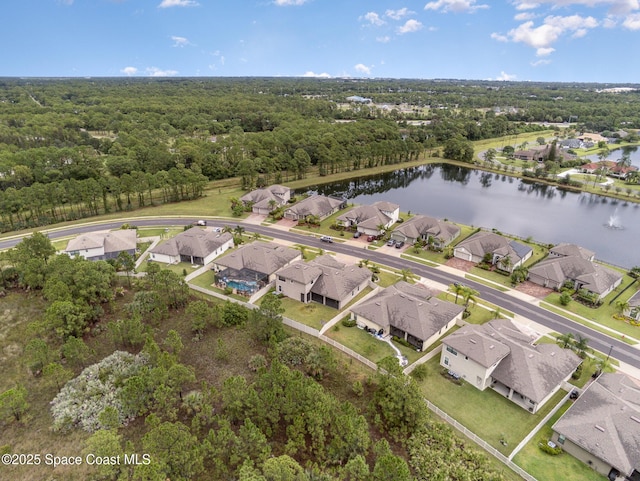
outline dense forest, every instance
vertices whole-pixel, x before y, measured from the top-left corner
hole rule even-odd
[[[618,93],[602,92],[602,85],[448,81],[254,78],[246,79],[212,79],[0,79],[0,229],[4,232],[109,212],[129,210],[142,206],[198,198],[210,180],[240,177],[244,188],[305,177],[312,168],[319,176],[411,161],[444,146],[444,156],[470,162],[473,154],[471,141],[544,129],[534,122],[573,121],[582,129],[615,132],[619,129],[640,128],[639,92],[634,90]],[[351,95],[363,96],[373,102],[346,102]]]
[[[456,437],[450,428],[430,416],[413,378],[404,376],[395,358],[382,359],[378,372],[360,373],[328,347],[285,330],[279,297],[270,293],[255,311],[235,303],[193,298],[181,276],[155,266],[135,282],[115,273],[131,269],[125,256],[109,263],[57,255],[48,238],[37,233],[3,255],[0,290],[7,296],[3,322],[11,325],[11,332],[1,331],[3,344],[19,347],[4,362],[5,375],[0,382],[0,449],[4,455],[37,452],[41,458],[27,466],[3,466],[3,474],[20,479],[166,480],[319,481],[403,481],[420,480],[499,481],[505,478],[488,467],[486,456]],[[61,457],[81,456],[82,462],[54,467],[46,463],[45,453]],[[125,456],[139,453],[139,463],[124,463]],[[88,458],[105,460],[102,464],[89,466]]]

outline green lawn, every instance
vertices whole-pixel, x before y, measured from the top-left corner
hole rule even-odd
[[[539,449],[538,443],[548,441],[552,434],[552,426],[571,405],[570,400],[558,411],[514,458],[514,462],[540,481],[606,481],[606,477],[602,476],[585,464],[570,455],[565,453],[555,456],[546,453]]]
[[[160,237],[162,241],[168,239],[184,231],[183,227],[159,227],[157,228],[139,228],[137,231],[138,237]]]
[[[156,264],[160,266],[161,269],[167,269],[172,271],[181,276],[183,276],[186,270],[187,275],[193,272],[203,266],[197,265],[194,268],[192,264],[184,262],[181,262],[177,264],[169,264],[156,262]],[[137,269],[138,272],[146,272],[148,265],[148,261],[144,260]]]
[[[190,283],[203,288],[208,289],[217,293],[221,294],[226,295],[223,290],[218,288],[213,285],[215,281],[215,273],[211,270],[207,270],[207,271],[191,280]],[[243,296],[231,294],[227,296],[229,297],[246,302],[248,301],[248,298]]]
[[[631,325],[621,320],[614,319],[613,315],[617,313],[616,302],[628,300],[636,291],[633,286],[625,291],[614,301],[610,305],[610,302],[628,286],[635,280],[626,274],[623,279],[622,284],[606,297],[600,307],[596,308],[591,308],[573,300],[567,306],[563,306],[560,302],[560,293],[554,292],[545,297],[545,301],[555,307],[567,310],[592,321],[620,332],[626,335],[637,338],[640,337],[640,327]],[[584,320],[580,323],[584,324]]]
[[[505,455],[509,455],[515,447],[566,394],[564,391],[559,391],[548,401],[538,413],[532,414],[508,400],[490,388],[480,391],[465,381],[460,385],[454,383],[441,375],[442,368],[439,364],[439,356],[425,363],[428,373],[427,378],[419,383],[424,396],[451,416]],[[503,446],[499,441],[503,438],[507,441],[507,446]]]
[[[400,280],[402,277],[393,272],[390,272],[385,269],[377,274],[378,279],[377,284],[384,288],[388,287],[394,284]]]

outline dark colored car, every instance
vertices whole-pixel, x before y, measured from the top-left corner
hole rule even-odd
[[[395,242],[395,246],[398,250],[399,249],[403,247],[404,247],[405,243],[404,241],[400,241],[396,243]]]
[[[353,234],[353,238],[357,238],[361,237],[361,232],[357,231]]]
[[[376,240],[376,236],[370,235],[367,238],[367,242],[372,242]]]

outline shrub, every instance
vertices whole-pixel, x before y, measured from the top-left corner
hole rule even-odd
[[[560,300],[561,305],[566,306],[570,303],[572,299],[571,295],[567,292],[566,291],[562,293],[559,300]]]
[[[356,326],[356,321],[352,319],[346,318],[341,321],[341,322],[343,326],[348,327],[352,327]]]
[[[583,370],[583,364],[580,364],[572,374],[572,379],[576,380],[580,378],[582,374]]]
[[[539,447],[542,451],[551,455],[557,455],[562,453],[563,451],[561,447],[556,445],[555,449],[548,445],[546,441],[543,441],[538,444]]]
[[[404,339],[400,338],[396,336],[392,336],[392,340],[404,346],[412,349],[414,348],[409,342]]]

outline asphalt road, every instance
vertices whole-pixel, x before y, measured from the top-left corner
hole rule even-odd
[[[532,320],[556,332],[563,333],[571,332],[576,336],[588,337],[590,347],[604,353],[611,353],[611,357],[640,369],[640,350],[606,335],[522,300],[465,278],[463,283],[477,290],[481,298],[504,309]],[[362,258],[362,248],[339,243],[327,244],[316,238],[253,224],[248,224],[236,221],[227,222],[219,221],[209,221],[209,226],[241,225],[249,231],[272,237],[322,248],[340,253]],[[138,218],[134,220],[123,220],[60,228],[47,232],[48,236],[53,239],[99,230],[119,228],[125,222],[141,226],[162,226],[185,225],[196,222],[193,218],[154,218],[144,219]],[[416,274],[433,281],[448,285],[461,280],[461,278],[443,271],[376,251],[366,250],[366,258],[377,263],[398,269],[409,269]],[[12,247],[20,242],[20,238],[0,240],[0,250]]]

